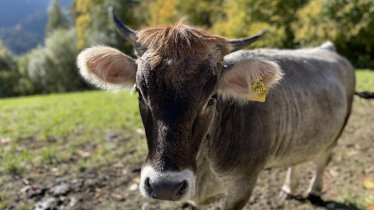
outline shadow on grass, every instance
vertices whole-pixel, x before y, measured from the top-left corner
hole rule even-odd
[[[326,200],[321,199],[321,197],[313,195],[309,195],[309,196],[305,198],[299,197],[293,197],[292,199],[296,200],[303,203],[307,203],[307,202],[316,207],[319,207],[324,208],[330,210],[363,210],[351,203],[343,203],[330,200]]]

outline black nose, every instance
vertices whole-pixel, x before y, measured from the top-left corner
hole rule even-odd
[[[147,192],[150,196],[151,197],[155,199],[166,200],[179,200],[186,192],[188,185],[187,181],[185,180],[181,182],[177,182],[165,181],[166,180],[160,181],[153,181],[149,179],[151,178],[146,178],[145,181],[145,188]]]

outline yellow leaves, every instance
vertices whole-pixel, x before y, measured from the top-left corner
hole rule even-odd
[[[366,189],[374,189],[374,182],[373,181],[365,180],[364,179],[363,184]]]
[[[247,35],[244,33],[248,30],[244,27],[247,27],[245,19],[247,15],[246,12],[244,3],[241,1],[227,1],[227,4],[224,5],[224,9],[227,17],[225,19],[218,21],[213,25],[212,32],[218,34],[232,38],[241,37]]]
[[[147,2],[149,8],[150,16],[149,22],[148,22],[150,26],[155,26],[163,24],[172,24],[176,22],[178,18],[176,7],[178,0],[156,0],[151,3]]]
[[[82,49],[86,44],[85,32],[91,23],[91,18],[89,14],[88,13],[80,15],[76,18],[76,22],[75,23],[76,27],[76,31],[78,40],[77,45],[77,49]]]
[[[322,10],[323,5],[323,1],[321,0],[314,0],[316,1],[311,1],[302,8],[301,9],[297,11],[297,17],[299,20],[294,26],[295,31],[296,31],[295,35],[295,39],[297,42],[301,42],[308,39],[320,37],[321,39],[324,35],[323,31],[323,24],[325,23],[320,23],[320,18]]]
[[[75,11],[79,13],[85,13],[89,12],[89,10],[90,6],[94,3],[93,0],[76,0],[75,7]]]

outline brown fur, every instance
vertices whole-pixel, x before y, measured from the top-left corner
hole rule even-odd
[[[194,56],[206,56],[209,52],[209,44],[211,43],[224,46],[227,44],[227,39],[219,36],[213,35],[201,29],[190,26],[183,24],[181,21],[176,24],[172,26],[162,26],[154,28],[144,29],[138,33],[138,42],[143,45],[151,49],[156,53],[171,58],[186,58]]]

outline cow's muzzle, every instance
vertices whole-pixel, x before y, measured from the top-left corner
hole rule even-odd
[[[149,166],[144,166],[141,173],[140,190],[142,194],[146,197],[162,200],[170,200],[174,201],[187,199],[194,194],[195,186],[195,177],[192,171],[187,169],[182,171],[171,171],[157,172],[153,167]]]

